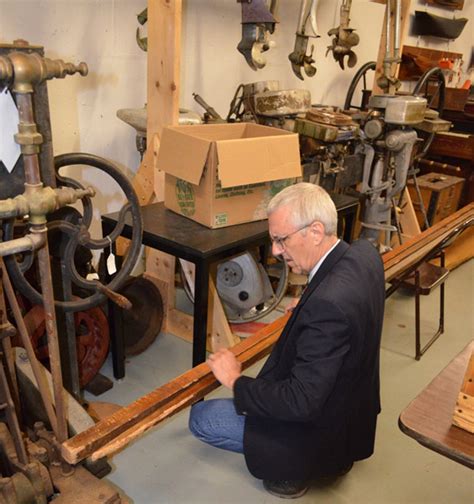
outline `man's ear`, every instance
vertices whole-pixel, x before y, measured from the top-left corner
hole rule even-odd
[[[314,236],[315,241],[317,245],[319,245],[324,237],[325,235],[325,227],[321,222],[317,221],[313,221],[311,224],[309,229],[312,236]]]

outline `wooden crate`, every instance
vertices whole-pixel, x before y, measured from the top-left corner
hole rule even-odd
[[[463,178],[447,175],[443,175],[433,172],[418,177],[418,184],[420,189],[421,197],[428,219],[429,224],[432,225],[436,223],[455,212],[458,208],[461,194],[464,182]],[[412,180],[408,181],[408,187],[418,221],[421,227],[424,223],[423,216],[421,209],[421,204]]]
[[[459,392],[453,417],[453,424],[473,434],[474,434],[474,353],[471,353],[470,359],[465,373],[463,383]]]

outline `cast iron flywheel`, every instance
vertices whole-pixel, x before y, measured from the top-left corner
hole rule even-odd
[[[104,363],[108,353],[110,340],[108,320],[103,311],[100,307],[94,307],[87,310],[74,313],[74,322],[76,334],[76,341],[80,384],[83,389],[99,371]],[[44,365],[49,366],[49,357],[44,308],[40,305],[35,305],[25,315],[24,320],[37,357]]]

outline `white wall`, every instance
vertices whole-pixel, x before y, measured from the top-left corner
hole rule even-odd
[[[136,16],[146,5],[146,0],[0,0],[0,43],[8,43],[20,37],[44,46],[47,56],[73,62],[86,61],[89,66],[89,77],[74,76],[48,83],[55,154],[80,150],[106,157],[118,163],[131,177],[139,165],[134,130],[116,118],[117,108],[141,108],[146,100],[146,55],[135,43]],[[384,6],[367,0],[353,0],[351,25],[358,30],[361,40],[355,50],[359,60],[355,68],[342,71],[331,55],[325,56],[326,48],[331,42],[326,32],[338,23],[340,0],[320,0],[317,14],[320,38],[315,41],[316,76],[303,82],[293,75],[287,56],[292,51],[300,0],[280,0],[279,24],[273,37],[275,45],[267,54],[267,66],[258,72],[251,70],[236,47],[241,37],[240,6],[235,0],[184,0],[181,78],[181,106],[203,113],[191,95],[196,91],[222,115],[227,113],[230,101],[238,84],[273,79],[279,80],[282,88],[306,88],[311,91],[313,103],[342,105],[350,80],[359,66],[367,61],[376,59],[383,20]],[[104,178],[91,171],[82,171],[86,183],[92,182],[101,191],[97,201],[97,212],[115,211],[123,203],[119,191]],[[448,45],[449,49],[470,55],[472,43],[472,23],[470,20],[461,37]],[[473,19],[474,0],[465,0],[464,12],[455,14]],[[446,42],[424,41],[420,44],[447,50]],[[412,8],[425,8],[421,0],[412,0]],[[448,17],[450,11],[429,8],[434,12]],[[416,45],[416,39],[408,39],[407,43]]]

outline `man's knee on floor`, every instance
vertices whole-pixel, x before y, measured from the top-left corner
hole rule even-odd
[[[205,434],[202,421],[203,420],[203,416],[202,412],[204,408],[204,402],[200,402],[195,404],[191,407],[188,424],[189,429],[193,435],[199,439],[205,438]]]

